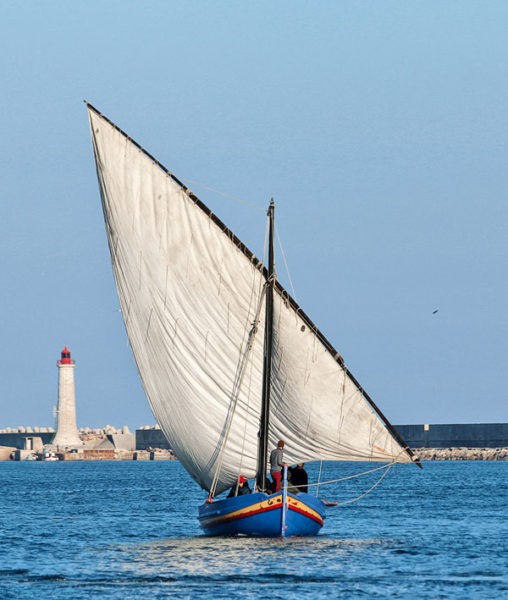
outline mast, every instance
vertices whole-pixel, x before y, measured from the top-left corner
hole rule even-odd
[[[265,323],[264,342],[263,382],[262,397],[262,403],[260,421],[256,483],[258,490],[264,490],[265,488],[268,445],[269,421],[270,400],[273,335],[273,324],[274,274],[274,202],[272,198],[268,209],[269,225],[269,241],[268,274],[266,285]]]

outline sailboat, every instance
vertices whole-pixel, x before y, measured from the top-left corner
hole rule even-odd
[[[268,208],[269,234],[268,262],[265,266],[205,204],[172,173],[91,104],[87,103],[95,162],[112,265],[127,334],[148,401],[159,424],[185,470],[208,495],[197,516],[205,535],[293,536],[318,534],[325,520],[325,503],[310,491],[293,494],[285,479],[280,491],[268,490],[267,463],[268,451],[280,440],[285,440],[284,461],[289,464],[324,460],[408,463],[419,461],[347,368],[342,357],[278,281],[274,266],[274,202]],[[226,498],[220,494],[237,485],[239,476],[254,481],[254,493]]]

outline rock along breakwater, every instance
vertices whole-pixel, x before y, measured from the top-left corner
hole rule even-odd
[[[496,448],[461,448],[452,447],[448,448],[414,448],[413,451],[421,460],[476,460],[489,461],[508,460],[508,447]]]

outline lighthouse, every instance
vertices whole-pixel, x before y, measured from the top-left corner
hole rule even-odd
[[[75,392],[74,377],[75,361],[71,359],[71,351],[65,346],[61,353],[61,358],[57,361],[58,373],[58,394],[57,417],[57,429],[52,444],[60,448],[73,448],[82,447],[83,444],[79,437],[76,421],[76,415]]]

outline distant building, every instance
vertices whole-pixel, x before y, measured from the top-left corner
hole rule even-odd
[[[171,445],[158,425],[154,426],[146,426],[136,430],[136,450],[145,450],[159,448],[157,449],[172,450]]]
[[[415,448],[501,448],[508,447],[508,423],[485,423],[481,424],[431,424],[409,425],[396,425],[395,428],[410,447]]]

